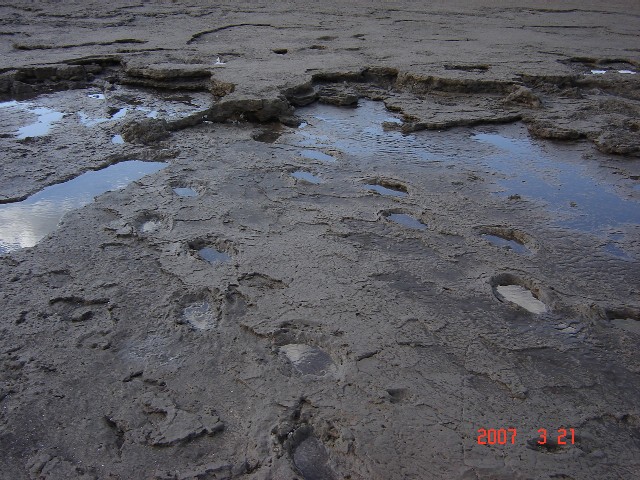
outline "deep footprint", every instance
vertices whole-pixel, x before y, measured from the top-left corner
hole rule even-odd
[[[534,314],[541,314],[547,312],[548,310],[547,306],[541,301],[535,297],[531,291],[526,288],[519,285],[500,285],[496,287],[495,286],[496,294],[499,300],[513,303],[521,307]]]

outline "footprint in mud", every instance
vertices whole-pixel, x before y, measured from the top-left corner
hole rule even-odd
[[[513,229],[505,227],[479,227],[478,229],[482,238],[496,246],[523,255],[530,255],[533,253],[528,247],[533,244],[533,239],[528,235],[523,232]]]
[[[320,178],[308,172],[303,171],[299,170],[292,173],[291,172],[291,176],[298,180],[312,184],[318,184],[322,183]]]
[[[200,239],[189,243],[189,247],[193,252],[197,252],[199,257],[203,260],[213,265],[227,263],[232,259],[230,253],[236,253],[232,246],[228,241],[220,240],[212,240]]]
[[[530,289],[523,280],[509,274],[502,274],[494,278],[491,283],[493,287],[494,294],[499,301],[506,302],[515,304],[534,314],[541,314],[546,313],[549,309],[547,305],[539,299],[540,292],[531,291],[540,289]]]
[[[257,141],[264,143],[274,143],[281,136],[283,132],[278,128],[269,129],[263,130],[253,135],[252,134],[252,138]]]
[[[335,371],[336,367],[331,358],[326,352],[316,347],[303,344],[288,344],[280,347],[280,351],[284,354],[294,367],[298,371],[304,375],[324,376]]]
[[[195,190],[189,187],[174,187],[173,190],[175,194],[181,197],[197,197],[199,193]]]
[[[305,149],[305,150],[300,151],[300,155],[305,158],[324,162],[328,162],[335,163],[336,161],[335,157],[316,150]]]
[[[202,301],[191,304],[184,308],[182,315],[182,323],[190,325],[194,330],[207,330],[215,327],[217,323],[217,317],[212,310],[208,301]]]
[[[514,303],[532,313],[537,314],[545,313],[547,309],[546,305],[535,297],[531,291],[519,285],[502,285],[496,287],[497,296],[500,300]]]
[[[640,311],[627,308],[623,308],[619,309],[610,309],[606,311],[606,316],[612,323],[616,327],[635,334],[640,334]]]
[[[231,257],[227,254],[216,249],[212,247],[202,247],[198,251],[199,256],[206,261],[212,264],[226,263],[230,261]]]
[[[173,220],[169,217],[162,216],[154,212],[148,210],[140,213],[134,223],[137,229],[137,232],[143,236],[150,236],[163,230],[171,230],[173,227]]]
[[[404,197],[408,196],[408,190],[406,186],[398,182],[380,179],[375,179],[364,185],[365,189],[372,191],[380,195],[384,195],[396,197]]]
[[[332,480],[336,479],[336,475],[329,466],[329,455],[324,445],[313,436],[310,436],[297,445],[293,453],[293,463],[305,480]]]
[[[427,225],[423,223],[414,217],[410,215],[405,213],[392,211],[389,211],[382,214],[388,220],[410,229],[419,230],[427,230]]]
[[[154,233],[160,230],[162,223],[159,218],[152,218],[142,222],[140,225],[139,230],[141,233],[146,234]]]

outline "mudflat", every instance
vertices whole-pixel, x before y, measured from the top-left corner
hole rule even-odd
[[[494,2],[229,2],[14,2],[0,6],[0,360],[0,478],[13,479],[554,479],[633,479],[640,473],[640,46],[640,5],[636,1]]]

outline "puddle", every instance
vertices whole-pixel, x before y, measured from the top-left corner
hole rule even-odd
[[[365,184],[364,187],[368,190],[373,191],[381,195],[384,195],[396,197],[405,197],[409,194],[405,191],[403,191],[396,189],[390,188],[377,184]]]
[[[21,140],[31,137],[35,137],[47,135],[55,122],[59,121],[64,117],[64,113],[45,107],[35,107],[30,103],[13,101],[7,102],[0,102],[0,109],[4,109],[22,111],[28,112],[37,116],[37,121],[31,124],[19,128],[15,133],[16,138]]]
[[[333,371],[335,366],[330,356],[325,352],[317,347],[301,344],[288,344],[279,348],[299,372],[305,375],[323,376]]]
[[[299,180],[301,180],[313,184],[318,184],[322,183],[320,179],[320,178],[317,177],[308,172],[302,171],[295,171],[290,175]]]
[[[315,160],[326,162],[334,162],[337,160],[330,155],[324,153],[319,151],[306,149],[301,151],[300,150],[300,155],[305,158]]]
[[[591,74],[598,75],[606,74],[608,72],[605,70],[591,70]]]
[[[565,227],[591,232],[626,223],[640,224],[640,209],[637,202],[624,199],[617,195],[614,189],[595,180],[589,173],[586,166],[571,162],[565,162],[555,156],[545,148],[527,138],[509,138],[503,135],[482,133],[471,136],[474,141],[486,144],[495,148],[495,152],[488,155],[487,162],[491,168],[507,177],[499,182],[505,191],[498,193],[506,197],[516,193],[522,197],[543,201],[547,208],[558,215],[558,224]],[[548,145],[549,149],[553,151],[554,146]]]
[[[90,203],[98,196],[106,192],[123,188],[132,182],[167,167],[169,163],[155,162],[146,162],[133,160],[118,163],[100,170],[87,172],[66,182],[50,186],[22,201],[0,205],[0,253],[6,253],[22,248],[34,246],[45,236],[55,230],[64,214]]]
[[[344,108],[318,103],[295,110],[299,115],[305,119],[304,128],[296,130],[293,139],[299,146],[308,148],[304,152],[317,152],[309,149],[333,149],[358,157],[367,163],[378,158],[426,161],[435,158],[427,144],[418,139],[415,135],[405,135],[398,131],[384,129],[384,123],[402,124],[402,120],[386,110],[382,102],[361,100],[356,108]]]
[[[64,114],[45,107],[40,107],[32,109],[28,111],[37,115],[38,115],[38,120],[34,123],[20,128],[17,133],[17,139],[24,139],[30,137],[45,136],[49,131],[53,123],[62,119]]]
[[[386,218],[405,227],[412,229],[421,230],[426,230],[427,226],[413,217],[407,214],[399,213],[392,213],[387,215],[386,214]]]
[[[200,249],[199,248],[198,252],[201,258],[208,262],[212,264],[225,263],[230,261],[231,257],[227,254],[219,251],[211,247],[204,247]]]
[[[198,196],[198,192],[191,188],[187,187],[175,187],[177,188],[173,188],[173,190],[178,196],[183,197],[196,197]]]
[[[636,73],[635,71],[627,70],[618,70],[618,73],[623,74],[631,74],[635,75]]]
[[[122,136],[120,135],[114,135],[111,140],[112,143],[115,144],[124,144],[125,142]]]
[[[128,111],[128,108],[121,108],[109,117],[104,117],[92,118],[87,115],[84,111],[80,111],[77,113],[81,124],[87,127],[92,127],[106,122],[119,120],[125,117]]]
[[[486,240],[496,246],[510,250],[511,250],[519,254],[530,254],[531,252],[524,245],[520,243],[515,240],[511,240],[503,238],[499,236],[488,234],[482,234],[481,236]]]
[[[4,136],[14,136],[20,140],[30,137],[36,137],[49,134],[58,121],[66,128],[75,128],[80,125],[89,128],[104,124],[111,128],[115,123],[131,117],[138,118],[142,117],[157,118],[180,118],[208,108],[210,100],[209,94],[195,92],[190,96],[164,95],[132,87],[116,86],[107,96],[94,88],[63,91],[42,95],[28,101],[14,101],[0,102],[0,114],[3,118],[0,126],[10,130],[0,132]],[[113,136],[112,143],[120,143],[119,138],[114,141]],[[32,114],[36,121],[27,125],[32,120]]]
[[[407,176],[421,174],[427,166],[438,165],[468,171],[486,173],[493,181],[489,188],[506,200],[509,196],[518,195],[525,200],[537,202],[553,216],[551,223],[557,226],[590,232],[604,233],[623,224],[640,224],[640,209],[638,203],[620,188],[620,180],[608,170],[600,167],[597,161],[584,161],[582,146],[559,144],[531,138],[521,123],[501,126],[463,127],[440,132],[431,130],[407,134],[394,130],[385,130],[383,124],[400,120],[380,102],[361,100],[357,108],[344,108],[317,103],[297,109],[296,113],[306,121],[306,126],[287,135],[287,142],[314,154],[319,150],[345,152],[350,163],[363,170],[394,166],[396,173]]]
[[[513,303],[521,307],[534,314],[541,314],[547,312],[547,306],[535,297],[531,291],[519,285],[499,285],[495,287],[499,299],[505,301]]]
[[[183,311],[182,318],[183,316],[183,322],[188,324],[193,328],[197,330],[207,330],[216,326],[216,317],[208,302],[204,301],[198,303],[194,303],[186,307]]]

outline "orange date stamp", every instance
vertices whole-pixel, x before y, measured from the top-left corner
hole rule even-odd
[[[515,444],[517,437],[517,428],[506,428],[490,429],[480,428],[478,430],[477,443],[481,445],[500,445]],[[549,442],[558,445],[571,445],[575,444],[575,428],[558,428],[556,432],[549,433],[544,427],[537,430],[538,436],[537,445],[543,446]]]

